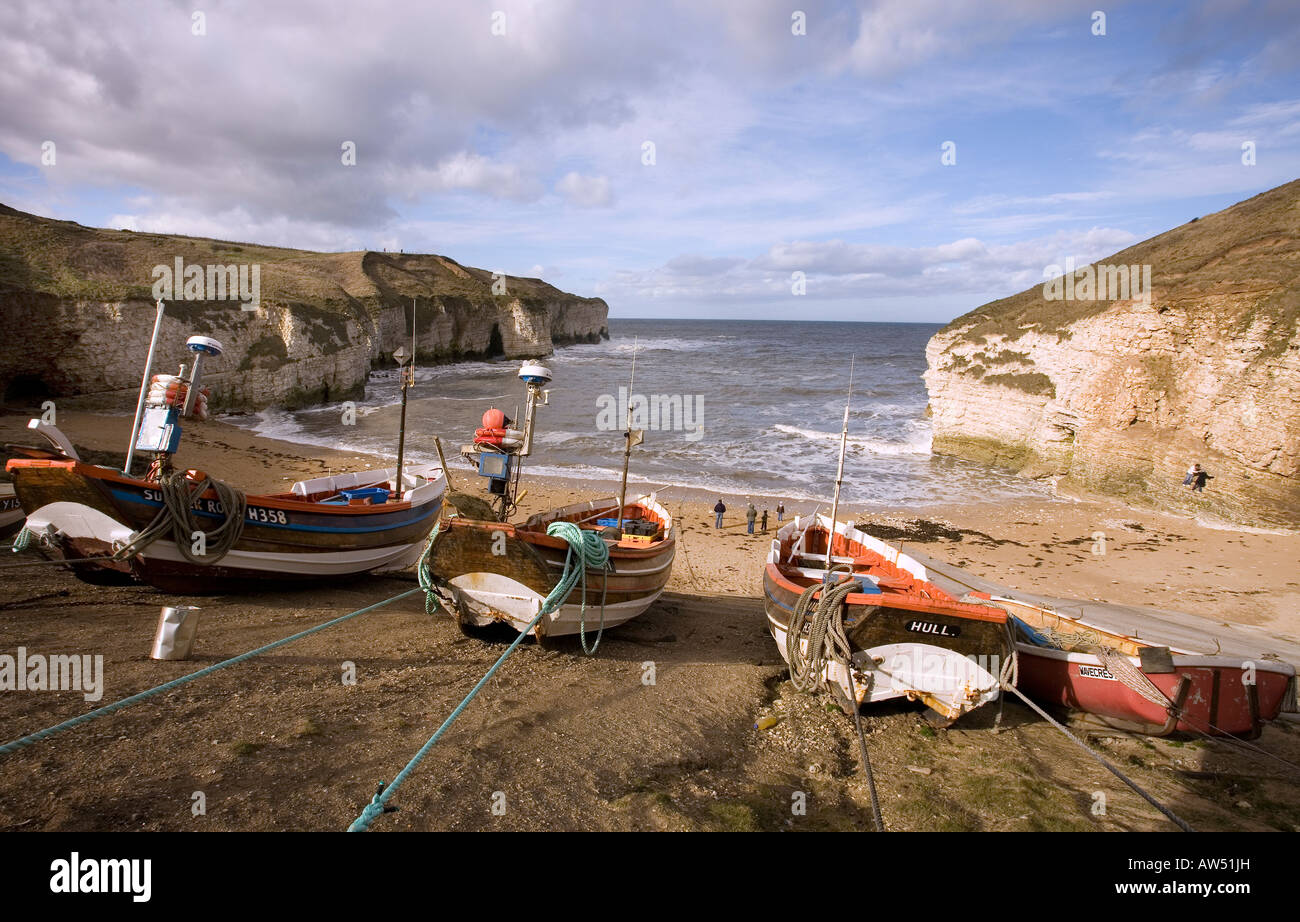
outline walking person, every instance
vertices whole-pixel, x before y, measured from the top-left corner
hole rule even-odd
[[[761,528],[764,533],[766,533],[768,529],[768,510],[764,509],[762,513],[761,520]]]
[[[756,508],[751,501],[747,507],[746,513],[747,529],[748,534],[753,535],[755,531],[755,524],[758,517],[758,513]]]
[[[779,501],[776,507],[777,521],[779,523],[783,522],[785,511],[785,509],[783,501]]]
[[[720,530],[723,526],[723,516],[727,508],[720,497],[714,509],[716,519],[715,522],[715,528]]]

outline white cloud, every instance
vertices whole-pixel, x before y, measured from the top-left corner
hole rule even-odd
[[[584,208],[608,207],[613,204],[613,197],[608,178],[604,176],[584,176],[575,171],[570,171],[556,185],[557,192],[570,204]]]

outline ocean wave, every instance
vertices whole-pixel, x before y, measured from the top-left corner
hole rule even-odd
[[[930,455],[932,439],[930,431],[926,430],[916,433],[916,437],[904,442],[894,442],[849,435],[847,441],[849,446],[880,455]],[[773,428],[779,432],[812,441],[839,442],[841,433],[806,429],[785,424],[778,424]]]

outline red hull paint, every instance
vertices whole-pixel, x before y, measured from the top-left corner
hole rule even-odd
[[[1260,722],[1276,719],[1282,708],[1292,676],[1257,668],[1255,672],[1256,704],[1252,705],[1249,687],[1244,682],[1241,667],[1176,665],[1175,672],[1143,674],[1168,697],[1174,699],[1180,678],[1186,676],[1191,683],[1183,706],[1183,716],[1171,730],[1182,732],[1253,737],[1259,733]],[[1032,652],[1020,646],[1018,687],[1037,700],[1080,710],[1105,718],[1159,729],[1168,722],[1168,710],[1149,701],[1115,678],[1106,678],[1096,666]]]

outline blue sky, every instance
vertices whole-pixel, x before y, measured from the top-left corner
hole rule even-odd
[[[354,4],[202,2],[203,34],[195,34],[192,3],[83,4],[45,1],[0,7],[0,201],[19,209],[93,225],[202,235],[324,250],[389,249],[442,253],[469,265],[544,278],[564,290],[606,298],[613,316],[942,321],[1043,280],[1043,268],[1071,256],[1080,264],[1300,176],[1300,3],[1238,0],[1176,3],[892,0],[870,3],[747,0],[604,4],[563,0]],[[356,166],[342,164],[342,142],[356,142]],[[41,163],[42,142],[55,141],[55,164]],[[955,143],[956,164],[941,164],[943,142]],[[1242,164],[1242,143],[1255,143],[1255,165]],[[805,14],[806,35],[792,34],[794,11]],[[795,272],[805,273],[806,295],[791,293]],[[1094,10],[1105,12],[1105,35],[1094,34]],[[656,145],[653,165],[642,162],[645,142]]]

